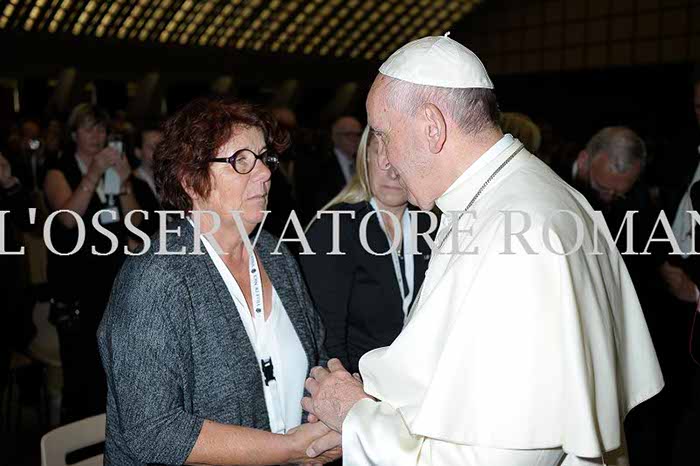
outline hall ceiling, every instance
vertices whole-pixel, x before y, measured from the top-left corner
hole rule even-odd
[[[384,58],[403,44],[417,37],[444,34],[483,0],[309,0],[305,1],[285,0],[0,0],[0,30],[25,34],[43,34],[135,43],[154,43],[190,47],[212,47],[270,54],[299,55],[345,59],[371,60]]]

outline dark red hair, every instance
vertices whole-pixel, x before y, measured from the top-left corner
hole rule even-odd
[[[163,207],[167,209],[190,211],[192,207],[192,200],[183,187],[188,186],[202,198],[208,197],[211,189],[210,174],[210,160],[215,157],[219,149],[228,142],[233,135],[236,128],[259,128],[263,133],[268,150],[281,154],[289,145],[289,134],[279,127],[276,122],[268,113],[257,107],[247,103],[224,98],[199,98],[189,103],[167,120],[163,127],[163,139],[158,145],[154,153],[154,179]]]

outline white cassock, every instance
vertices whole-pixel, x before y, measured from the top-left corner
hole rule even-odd
[[[362,400],[352,408],[343,424],[344,465],[531,466],[602,464],[625,464],[622,420],[632,408],[656,394],[663,388],[663,380],[635,290],[619,252],[606,242],[607,227],[599,222],[598,256],[593,253],[594,212],[585,198],[555,175],[544,163],[523,149],[499,172],[472,206],[477,218],[464,215],[458,223],[461,230],[472,227],[471,233],[452,231],[440,251],[453,251],[452,235],[458,234],[459,251],[479,249],[471,255],[433,254],[422,289],[401,334],[391,346],[371,351],[359,361],[366,392],[381,401]],[[463,210],[493,172],[522,145],[508,134],[478,160],[436,201],[442,212]],[[532,223],[522,237],[536,254],[529,254],[520,240],[512,237],[511,254],[506,254],[505,230],[517,233],[526,226],[522,214],[512,213],[510,226],[503,211],[527,211]],[[552,253],[573,250],[577,241],[576,223],[570,214],[551,215],[560,210],[572,211],[582,220],[582,248],[567,256]],[[437,236],[439,240],[450,228],[444,221]],[[554,219],[548,229],[545,220]]]

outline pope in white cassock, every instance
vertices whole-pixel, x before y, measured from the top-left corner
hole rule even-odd
[[[346,372],[336,359],[327,368],[314,368],[306,386],[312,396],[303,400],[304,409],[342,435],[344,465],[379,465],[547,466],[551,465],[626,464],[623,419],[632,408],[658,393],[664,384],[632,281],[604,223],[594,221],[595,214],[588,202],[510,135],[503,135],[497,124],[497,105],[491,80],[479,59],[465,47],[446,36],[422,38],[399,49],[381,67],[367,99],[368,123],[379,142],[384,168],[395,171],[410,194],[411,202],[428,211],[435,203],[444,213],[425,281],[401,333],[392,345],[369,352],[359,361],[362,381]],[[330,435],[310,447],[310,454],[331,446]]]

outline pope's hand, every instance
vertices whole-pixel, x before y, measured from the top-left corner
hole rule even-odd
[[[364,392],[362,382],[345,370],[341,362],[337,359],[331,359],[328,364],[328,369],[316,367],[311,370],[311,377],[306,380],[305,387],[312,396],[301,399],[303,408],[336,432],[341,432],[343,423],[348,413],[355,403],[365,398],[373,399]]]

